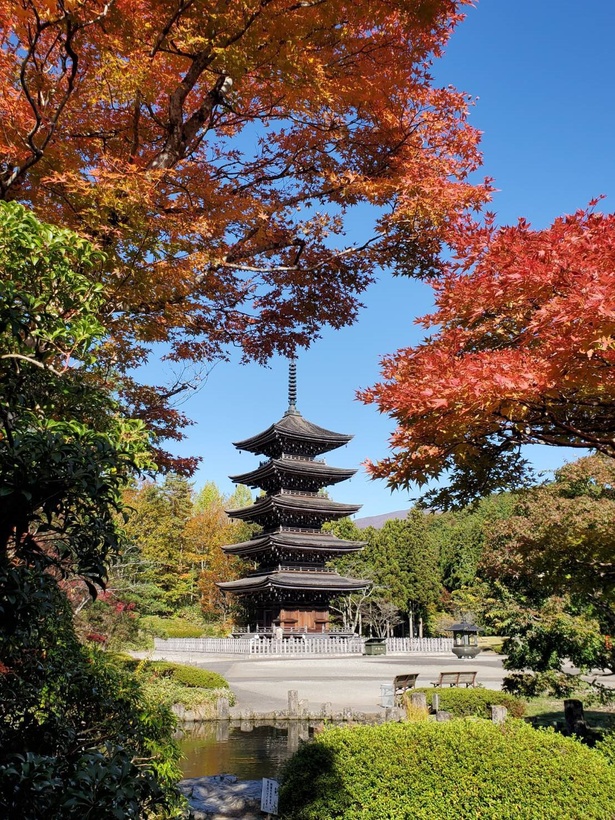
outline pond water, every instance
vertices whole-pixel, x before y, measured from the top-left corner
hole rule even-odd
[[[283,764],[297,749],[302,742],[306,742],[312,736],[315,723],[304,721],[265,722],[245,721],[223,721],[203,723],[185,727],[179,740],[183,756],[181,766],[184,777],[212,776],[222,774],[234,774],[241,780],[253,780],[265,777],[277,779]]]

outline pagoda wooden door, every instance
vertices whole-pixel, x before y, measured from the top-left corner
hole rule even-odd
[[[297,611],[297,627],[298,631],[302,631],[313,632],[314,628],[314,611],[301,609]]]

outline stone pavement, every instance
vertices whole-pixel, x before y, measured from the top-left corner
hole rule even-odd
[[[477,683],[488,689],[500,689],[503,677],[502,657],[491,652],[481,652],[475,659],[461,661],[451,654],[397,653],[381,656],[339,656],[285,657],[230,655],[208,653],[158,652],[133,654],[137,656],[180,662],[218,672],[227,680],[238,701],[232,713],[251,711],[260,714],[288,709],[288,690],[297,690],[299,699],[306,700],[308,712],[319,712],[324,703],[331,703],[334,712],[351,707],[355,712],[380,713],[380,686],[384,683],[391,684],[395,675],[418,671],[417,686],[429,687],[441,671],[469,670],[478,672]]]

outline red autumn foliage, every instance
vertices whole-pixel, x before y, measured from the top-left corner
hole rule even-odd
[[[85,635],[86,639],[92,642],[97,643],[102,645],[106,644],[107,640],[107,636],[100,633],[91,632]]]
[[[374,402],[397,421],[398,427],[390,439],[394,454],[369,467],[373,475],[387,479],[392,486],[406,486],[412,482],[422,484],[452,469],[454,481],[477,493],[496,489],[490,475],[505,487],[519,445],[532,443],[593,449],[613,458],[615,452],[615,215],[596,213],[592,207],[558,219],[545,230],[535,230],[524,220],[511,227],[496,228],[490,216],[483,226],[465,224],[450,237],[456,253],[443,278],[434,282],[437,311],[418,322],[435,330],[420,346],[400,350],[382,361],[383,381],[360,394],[364,402]]]

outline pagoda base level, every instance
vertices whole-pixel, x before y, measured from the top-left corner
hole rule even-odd
[[[247,627],[243,628],[239,627],[231,633],[234,638],[240,639],[285,640],[321,639],[325,641],[346,638],[358,637],[356,632],[333,627],[322,632],[317,632],[297,631],[293,629],[284,631],[279,628],[265,629],[260,629],[252,631]]]
[[[330,628],[328,606],[298,606],[288,607],[271,605],[260,608],[255,608],[247,613],[245,625],[241,628],[241,632],[260,633],[272,636],[280,635],[287,636],[295,634],[307,634],[311,635],[328,633]]]

